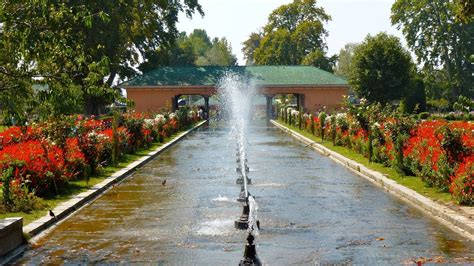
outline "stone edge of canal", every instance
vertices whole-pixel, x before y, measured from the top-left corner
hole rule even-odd
[[[150,152],[146,155],[131,163],[127,166],[108,177],[101,182],[90,189],[74,196],[69,200],[60,204],[52,210],[55,214],[56,218],[46,215],[38,219],[23,227],[23,233],[31,237],[30,243],[34,243],[46,235],[60,223],[64,221],[84,207],[92,203],[115,185],[129,176],[138,168],[142,166],[182,139],[190,133],[204,125],[209,121],[205,120],[195,125],[193,128],[181,133],[167,143]],[[0,264],[7,263],[19,255],[25,250],[25,246],[21,246],[2,257],[0,257]]]
[[[281,130],[289,134],[293,137],[307,145],[341,165],[345,167],[352,172],[368,180],[404,201],[422,211],[446,226],[469,240],[474,240],[474,221],[456,211],[435,202],[421,195],[413,190],[399,184],[397,182],[386,177],[381,173],[368,168],[363,165],[345,157],[315,142],[288,128],[274,120],[271,120],[271,123]]]

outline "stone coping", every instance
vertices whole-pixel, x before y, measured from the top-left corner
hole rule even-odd
[[[4,256],[14,250],[24,242],[22,230],[23,222],[23,217],[10,217],[12,218],[7,218],[0,220],[0,256]],[[0,264],[5,264],[0,261]]]
[[[344,166],[356,174],[367,179],[408,203],[428,214],[435,219],[450,228],[454,231],[471,240],[474,240],[474,220],[472,215],[474,207],[467,207],[463,209],[459,208],[451,208],[436,202],[418,193],[411,189],[399,184],[395,181],[386,177],[381,173],[368,168],[361,164],[345,157],[302,135],[290,129],[274,120],[270,120],[272,124],[324,155],[330,158],[336,162]]]
[[[23,227],[23,232],[27,234],[31,237],[38,236],[46,230],[74,213],[81,208],[91,203],[113,186],[134,172],[138,167],[142,166],[151,160],[191,132],[205,124],[208,121],[202,121],[190,129],[181,133],[173,139],[144,156],[118,171],[86,191],[73,196],[71,199],[58,205],[52,210],[57,218],[52,217],[48,214],[38,219]]]

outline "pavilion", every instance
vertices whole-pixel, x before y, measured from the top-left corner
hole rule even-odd
[[[267,116],[272,109],[272,98],[279,94],[292,94],[296,96],[298,108],[302,108],[308,112],[313,112],[325,107],[329,110],[339,108],[343,100],[343,96],[348,94],[349,86],[345,79],[328,72],[312,66],[234,66],[228,67],[208,66],[206,67],[161,67],[122,83],[118,87],[126,90],[128,99],[134,102],[136,111],[157,111],[164,107],[169,107],[174,110],[178,108],[178,100],[181,95],[200,95],[204,97],[207,110],[209,106],[209,97],[217,93],[217,86],[221,78],[228,72],[233,72],[251,79],[253,84],[256,88],[256,93],[264,95],[267,100]]]

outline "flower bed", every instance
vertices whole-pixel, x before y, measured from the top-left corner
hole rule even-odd
[[[187,127],[199,120],[196,112],[183,109],[173,113],[152,114],[134,113],[126,113],[113,118],[101,119],[91,118],[85,119],[81,116],[75,117],[64,117],[56,121],[50,121],[40,124],[27,127],[12,127],[0,133],[0,170],[3,210],[18,210],[17,203],[33,194],[40,197],[59,194],[63,186],[73,180],[84,178],[86,180],[99,169],[104,166],[112,164],[122,156],[128,153],[135,153],[141,149],[149,147],[153,142],[162,142],[174,133]]]
[[[376,105],[367,106],[363,105],[357,107],[351,106],[346,112],[327,116],[323,111],[317,115],[303,114],[289,108],[279,109],[279,118],[285,122],[308,132],[323,139],[332,141],[334,145],[344,146],[363,155],[371,161],[383,164],[388,167],[392,167],[406,175],[414,175],[420,177],[425,183],[442,191],[450,192],[454,200],[461,204],[474,205],[474,123],[458,121],[452,122],[441,120],[426,121],[416,120],[411,117],[389,112]]]

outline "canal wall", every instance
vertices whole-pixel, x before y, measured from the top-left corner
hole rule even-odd
[[[23,231],[19,230],[15,235],[19,234],[22,239],[23,237],[22,232],[29,237],[34,237],[29,242],[34,242],[53,229],[63,220],[85,206],[91,203],[119,182],[133,173],[138,168],[142,166],[193,131],[205,124],[208,121],[202,121],[190,129],[181,133],[173,139],[144,156],[106,178],[100,183],[94,186],[90,189],[74,196],[69,200],[62,203],[51,211],[55,214],[55,218],[48,214],[23,227]],[[19,246],[22,242],[15,241],[13,249]],[[0,264],[8,260],[7,258],[0,258]],[[0,229],[0,236],[4,230]],[[8,241],[9,245],[14,242]]]
[[[0,256],[3,256],[8,253],[15,249],[24,242],[22,229],[23,223],[23,218],[19,217],[14,217],[12,218],[8,218],[0,220]]]
[[[412,205],[458,233],[471,240],[474,240],[474,220],[472,215],[459,210],[447,207],[421,195],[413,190],[399,184],[395,181],[386,177],[381,173],[368,168],[361,164],[345,157],[298,133],[271,119],[272,124],[317,151],[345,167],[356,174],[367,179],[406,202]],[[470,206],[470,210],[474,209]]]

